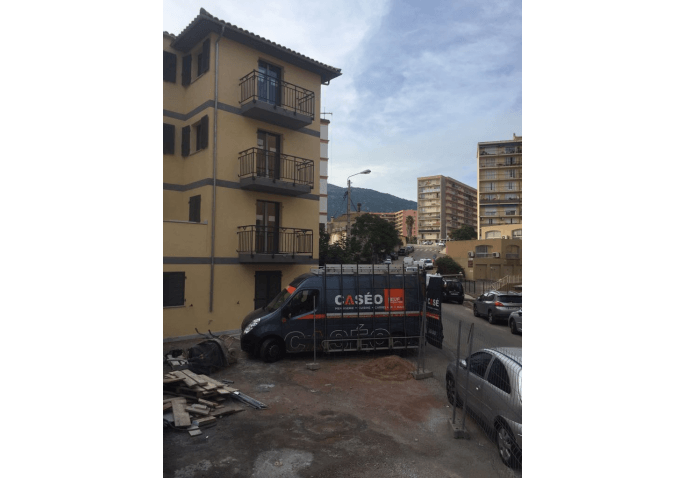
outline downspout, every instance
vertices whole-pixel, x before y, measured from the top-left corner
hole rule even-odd
[[[215,70],[214,93],[213,148],[213,188],[212,211],[211,253],[210,289],[209,306],[209,312],[213,312],[214,267],[215,265],[215,242],[216,220],[216,196],[217,174],[217,128],[218,106],[218,77],[219,55],[218,46],[219,42],[223,36],[225,25],[222,25],[222,30],[215,44],[215,62],[214,66]]]

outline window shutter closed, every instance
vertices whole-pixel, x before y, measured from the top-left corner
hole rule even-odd
[[[183,57],[182,64],[182,85],[185,86],[189,85],[191,81],[191,71],[192,55],[188,55]]]
[[[175,136],[175,126],[171,124],[163,124],[163,133],[164,139],[163,154],[174,154]]]
[[[190,142],[191,130],[190,126],[186,126],[182,128],[182,156],[185,157],[189,156],[190,152]]]
[[[200,222],[200,212],[201,196],[197,195],[190,198],[189,203],[189,222]]]
[[[185,272],[163,272],[164,279],[163,282],[163,297],[164,307],[177,306],[183,306],[185,302]]]
[[[176,78],[177,58],[176,54],[172,53],[173,52],[164,51],[163,60],[163,81],[168,81],[174,83],[176,82]]]
[[[209,131],[209,118],[207,114],[201,118],[201,125],[200,142],[199,149],[204,149],[208,147]]]
[[[203,42],[202,53],[202,59],[201,72],[203,73],[209,71],[210,55],[210,39],[208,38]]]

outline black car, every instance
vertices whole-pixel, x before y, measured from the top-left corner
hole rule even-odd
[[[457,302],[458,304],[462,304],[464,300],[464,291],[463,286],[461,282],[457,280],[444,280],[442,290],[442,302]]]
[[[399,255],[397,252],[391,252],[390,256],[392,260],[397,260]]]
[[[401,248],[399,249],[397,254],[400,256],[404,256],[406,254],[406,250],[405,248]]]

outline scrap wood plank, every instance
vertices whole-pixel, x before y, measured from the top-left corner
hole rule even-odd
[[[208,382],[189,370],[183,370],[182,373],[183,373],[190,378],[195,381],[198,385],[203,386],[201,385],[206,385]]]
[[[183,379],[176,377],[172,378],[164,378],[163,380],[163,384],[168,384],[175,383],[183,381]]]
[[[173,407],[173,406],[172,402],[168,402],[163,404],[163,411],[165,411]]]
[[[185,399],[177,399],[179,400],[172,401],[175,426],[181,427],[184,426],[190,426],[191,422],[189,413],[185,411],[186,403]]]
[[[217,408],[219,405],[218,403],[200,398],[198,401],[201,404],[206,405],[213,408]]]
[[[192,387],[197,384],[194,380],[183,373],[185,371],[175,371],[170,373],[179,378],[189,387]]]
[[[201,426],[206,426],[217,422],[217,417],[215,416],[208,416],[206,417],[198,418],[194,421],[196,422],[198,426],[203,427]]]
[[[224,406],[210,412],[210,416],[220,417],[225,415],[229,415],[240,412],[246,410],[239,405],[230,405],[228,406]]]
[[[205,416],[209,415],[211,413],[207,410],[204,410],[196,408],[192,406],[186,406],[184,411],[195,414],[199,414]]]

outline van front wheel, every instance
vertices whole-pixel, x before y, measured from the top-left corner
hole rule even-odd
[[[284,352],[284,348],[282,344],[275,338],[268,338],[263,342],[260,350],[260,354],[263,361],[267,363],[271,363],[279,360],[283,356]]]

